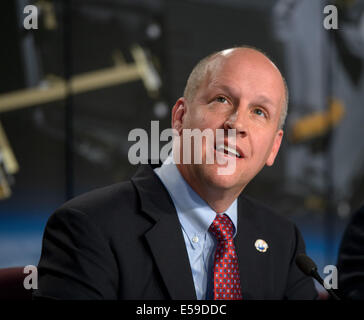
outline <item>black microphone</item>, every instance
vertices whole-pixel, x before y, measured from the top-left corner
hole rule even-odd
[[[298,254],[295,261],[300,270],[306,275],[315,278],[325,289],[331,296],[334,300],[340,300],[340,299],[335,293],[332,289],[327,289],[325,288],[323,279],[320,276],[317,270],[317,267],[314,261],[309,257],[305,254],[302,253]]]

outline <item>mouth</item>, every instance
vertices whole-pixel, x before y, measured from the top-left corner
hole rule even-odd
[[[244,157],[243,153],[237,148],[232,148],[225,144],[219,143],[221,144],[216,144],[215,147],[216,152],[220,152],[223,153],[228,156],[233,157],[240,159]]]

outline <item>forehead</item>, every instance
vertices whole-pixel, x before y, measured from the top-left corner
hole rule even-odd
[[[269,93],[279,99],[284,97],[285,89],[282,77],[277,67],[265,56],[261,53],[252,49],[228,49],[212,57],[207,65],[204,80],[202,86],[203,88],[220,85],[233,86],[237,89],[244,89],[250,92],[254,91],[260,94],[265,93]]]

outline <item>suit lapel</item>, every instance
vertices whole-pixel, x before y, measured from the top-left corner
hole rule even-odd
[[[243,299],[263,299],[264,295],[263,288],[267,287],[266,281],[270,266],[270,252],[269,250],[265,253],[258,252],[255,246],[255,241],[262,236],[262,232],[256,220],[254,209],[246,199],[242,195],[238,199],[238,231],[234,241],[238,257],[240,277]]]
[[[159,271],[170,295],[171,299],[178,300],[178,299],[195,300],[196,296],[194,284],[187,251],[177,213],[172,201],[167,191],[150,166],[146,165],[141,167],[132,179],[140,197],[142,211],[149,215],[155,222],[154,226],[145,234],[146,239],[149,245]]]

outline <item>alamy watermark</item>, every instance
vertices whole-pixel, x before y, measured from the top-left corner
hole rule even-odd
[[[24,7],[23,13],[26,14],[26,15],[23,21],[23,25],[26,30],[34,29],[38,29],[38,8],[34,5],[28,5]]]
[[[28,265],[24,267],[23,272],[24,274],[28,274],[27,275],[24,279],[23,284],[24,288],[28,290],[33,289],[38,289],[38,271],[36,266],[32,265]]]
[[[338,11],[336,6],[334,5],[326,5],[323,10],[323,13],[326,14],[326,15],[323,21],[323,25],[326,30],[335,29],[335,30],[338,29]]]
[[[38,29],[38,10],[37,6],[33,5],[26,5],[24,8],[23,13],[26,15],[23,21],[23,24],[24,28],[28,30],[33,29]],[[326,14],[325,19],[324,17],[323,24],[324,28],[328,30],[333,29],[338,29],[338,11],[336,6],[334,5],[326,5],[323,10],[323,13]]]
[[[28,275],[24,278],[23,285],[26,290],[34,289],[34,290],[38,289],[38,271],[36,266],[32,265],[26,265],[28,266],[24,267],[23,273]],[[327,289],[338,289],[338,271],[335,265],[326,265],[323,270],[323,273],[327,275],[324,279],[324,287]]]
[[[150,159],[152,164],[158,164],[160,161],[165,162],[173,150],[173,159],[176,164],[218,164],[218,175],[230,175],[235,172],[236,164],[239,159],[243,159],[245,156],[241,150],[237,150],[236,141],[236,129],[218,129],[214,130],[209,128],[203,130],[197,129],[183,129],[180,136],[177,130],[172,128],[164,129],[160,134],[159,127],[159,121],[151,121],[151,128],[150,139],[147,131],[140,128],[136,128],[130,131],[128,137],[128,141],[136,142],[129,148],[128,159],[131,164],[148,164],[149,152],[150,145]],[[168,142],[160,149],[160,142]]]
[[[335,265],[326,265],[323,270],[323,273],[328,275],[324,278],[324,287],[327,289],[338,289],[338,271]]]

